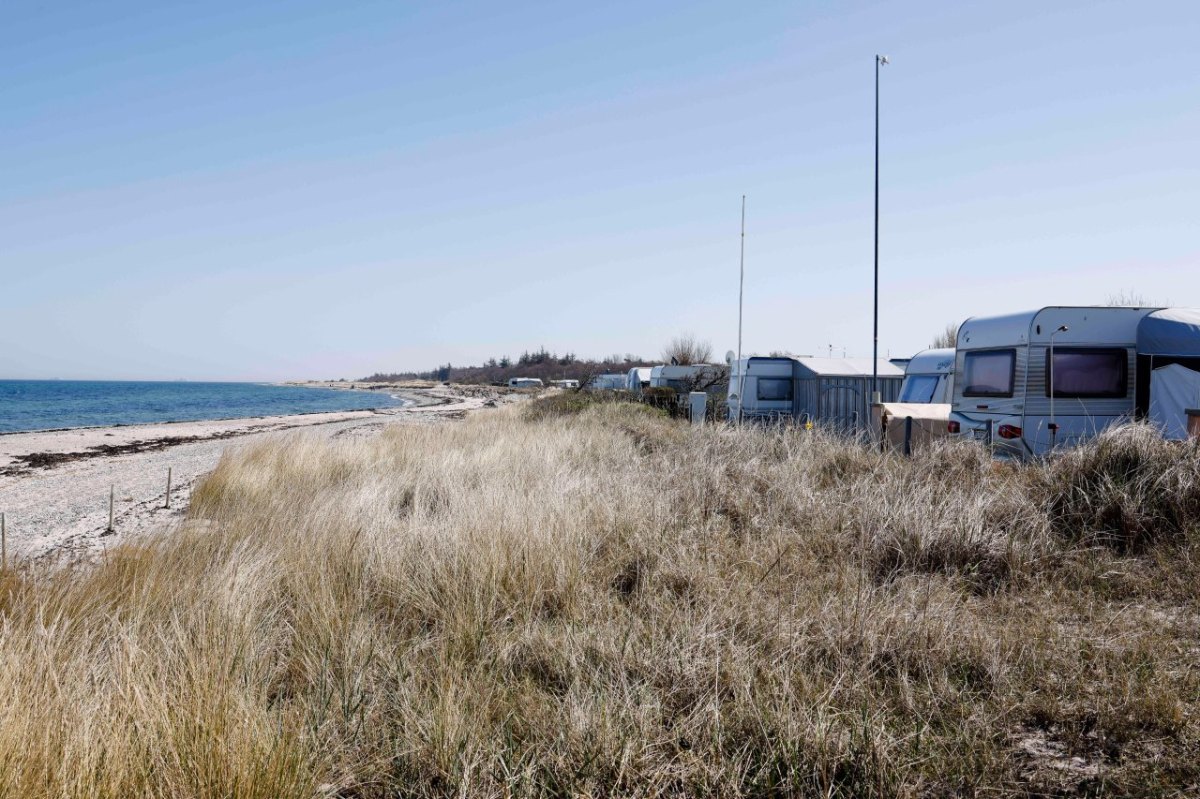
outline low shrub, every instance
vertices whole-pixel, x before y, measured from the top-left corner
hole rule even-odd
[[[1069,541],[1106,546],[1120,552],[1141,552],[1158,541],[1181,541],[1200,521],[1200,441],[1166,442],[1158,431],[1145,423],[1107,429],[1089,444],[1057,454],[1035,473],[1053,529]]]
[[[678,395],[675,389],[668,387],[649,387],[642,390],[641,401],[652,407],[665,411],[673,417],[678,417],[682,415]]]

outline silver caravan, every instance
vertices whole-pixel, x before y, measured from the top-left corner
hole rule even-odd
[[[605,391],[620,390],[625,388],[628,377],[624,374],[609,373],[605,374],[594,375],[588,383],[585,388],[594,391]]]
[[[692,391],[704,391],[711,394],[712,389],[723,383],[727,368],[723,365],[705,364],[693,364],[689,365],[662,365],[651,367],[649,387],[658,388],[673,388],[681,397]]]
[[[634,367],[629,370],[626,377],[626,389],[635,394],[639,394],[645,388],[650,386],[652,367]]]
[[[903,403],[938,404],[949,404],[952,397],[954,374],[955,352],[953,348],[925,349],[909,359],[905,367],[905,375],[898,402]]]
[[[985,440],[989,435],[1000,454],[1020,457],[1043,454],[1057,446],[1072,445],[1088,439],[1110,425],[1135,418],[1148,418],[1170,435],[1183,429],[1188,403],[1200,398],[1200,312],[1180,309],[1101,307],[1051,307],[1003,316],[967,319],[959,330],[955,367],[956,375],[948,432]]]
[[[872,376],[872,359],[808,358],[750,358],[735,362],[729,383],[729,415],[736,420],[740,411],[742,419],[789,419],[802,424],[808,422],[850,432],[865,430],[869,426]],[[905,373],[897,366],[884,360],[874,363],[878,373],[878,388],[884,401],[896,401]]]
[[[540,388],[544,385],[542,380],[538,378],[524,377],[513,377],[508,380],[508,386],[511,388]]]

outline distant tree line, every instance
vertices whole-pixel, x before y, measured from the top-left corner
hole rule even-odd
[[[448,363],[427,371],[396,372],[390,373],[378,372],[361,380],[376,382],[393,382],[413,379],[476,384],[503,383],[513,377],[535,377],[543,380],[562,379],[584,380],[594,375],[606,373],[624,372],[633,367],[652,365],[659,362],[646,360],[634,354],[615,354],[599,359],[581,359],[573,352],[557,353],[541,347],[532,351],[524,351],[515,360],[507,355],[489,358],[480,366],[454,366]]]

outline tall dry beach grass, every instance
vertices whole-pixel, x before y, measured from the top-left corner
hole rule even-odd
[[[330,441],[299,437],[259,444],[228,457],[195,494],[187,525],[172,535],[115,548],[94,568],[7,574],[0,590],[0,795],[27,797],[248,797],[794,795],[1194,794],[1198,787],[1196,553],[1200,450],[1165,444],[1143,429],[1122,430],[1049,466],[1000,466],[970,446],[938,448],[905,460],[802,431],[711,429],[695,432],[636,406],[558,400],[481,415],[450,426],[389,428],[378,440]]]

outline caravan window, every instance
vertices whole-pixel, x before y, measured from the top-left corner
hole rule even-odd
[[[791,378],[770,378],[760,377],[757,381],[757,399],[761,401],[785,401],[789,402],[793,400],[793,382]]]
[[[1047,356],[1046,367],[1046,397],[1050,396],[1052,383],[1054,398],[1124,398],[1127,393],[1128,355],[1124,348],[1090,348],[1056,347],[1053,354],[1053,364]]]
[[[939,381],[939,375],[909,375],[904,381],[899,401],[903,403],[931,403]]]
[[[1015,360],[1015,349],[967,352],[964,359],[963,397],[1012,397],[1013,391]]]

